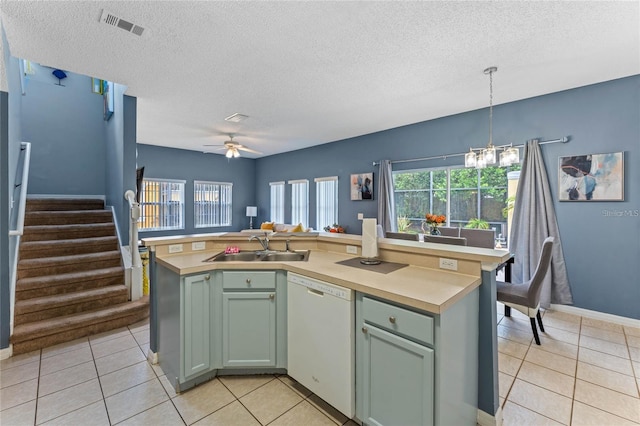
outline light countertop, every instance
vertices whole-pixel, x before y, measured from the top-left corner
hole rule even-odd
[[[479,286],[481,282],[480,275],[476,276],[430,268],[410,265],[385,274],[335,263],[358,256],[315,249],[310,254],[308,261],[286,262],[202,262],[219,251],[203,251],[157,256],[157,263],[181,275],[200,273],[213,270],[285,270],[314,278],[436,314],[442,312]]]

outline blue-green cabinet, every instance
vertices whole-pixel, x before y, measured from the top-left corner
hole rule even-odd
[[[282,312],[286,311],[286,293],[281,286],[286,282],[285,275],[275,271],[236,271],[222,271],[222,306],[221,331],[222,368],[271,368],[280,367],[279,356],[283,351],[280,347],[286,348],[283,330],[278,331],[283,325]],[[278,304],[282,297],[284,305]]]
[[[212,283],[211,274],[206,274],[184,277],[181,314],[182,318],[182,340],[181,344],[183,356],[182,376],[187,380],[212,369],[211,344],[211,334],[210,330],[211,320],[211,307]]]
[[[275,290],[264,292],[223,292],[223,367],[276,367],[276,297]]]
[[[371,325],[363,327],[364,341],[364,351],[360,359],[364,373],[363,382],[363,422],[368,425],[392,425],[396,424],[417,425],[432,425],[434,417],[433,407],[434,351],[431,349]]]
[[[360,339],[360,353],[358,357],[360,377],[359,383],[360,417],[364,424],[377,426],[401,424],[412,425],[434,425],[434,349],[428,346],[433,344],[434,326],[434,318],[429,316],[382,301],[363,296],[358,304],[361,318]]]

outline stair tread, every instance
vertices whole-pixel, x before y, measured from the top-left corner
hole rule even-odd
[[[120,284],[93,289],[55,295],[38,297],[24,300],[16,301],[15,305],[16,313],[23,314],[29,312],[33,312],[37,310],[50,309],[63,305],[77,303],[101,297],[108,297],[124,293],[128,294],[128,289],[124,284]]]
[[[110,320],[108,319],[124,316],[141,308],[148,307],[149,303],[149,296],[145,296],[135,301],[123,303],[106,308],[74,314],[64,316],[46,320],[16,325],[11,339],[13,343],[20,343],[35,338],[57,333],[62,329],[77,328],[90,324]]]
[[[117,241],[117,236],[113,235],[114,236],[106,236],[90,237],[67,239],[46,240],[32,241],[26,241],[20,244],[22,249],[27,248],[35,248],[50,245],[75,245],[92,243],[105,242]]]
[[[106,214],[111,215],[111,210],[107,209],[102,209],[80,210],[48,210],[44,209],[42,210],[32,210],[28,212],[25,212],[25,215],[31,215],[35,216],[46,215],[72,215],[76,214],[81,215],[95,215]]]
[[[85,229],[95,227],[105,228],[110,227],[114,227],[114,222],[100,222],[98,223],[88,223],[68,224],[62,225],[58,224],[50,225],[32,225],[24,226],[25,233],[28,231],[33,232],[44,231],[48,231],[52,229],[68,230],[73,229]]]
[[[47,275],[18,279],[16,286],[16,291],[19,292],[21,287],[31,287],[40,282],[47,282],[47,285],[52,285],[52,281],[57,281],[61,282],[68,281],[73,281],[79,279],[86,278],[87,276],[94,277],[100,277],[124,273],[124,268],[120,266],[116,267],[102,268],[88,271],[84,271]]]
[[[53,263],[58,264],[69,264],[82,263],[86,261],[90,261],[95,259],[99,259],[116,257],[120,257],[120,251],[116,250],[111,250],[107,251],[104,251],[93,253],[78,254],[59,256],[44,257],[31,259],[23,259],[18,262],[18,269],[22,269],[34,267]]]

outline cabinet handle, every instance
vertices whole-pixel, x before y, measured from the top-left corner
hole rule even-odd
[[[361,329],[364,334],[367,334],[368,332],[368,331],[367,327],[363,326],[362,329]]]
[[[390,316],[389,319],[390,323],[395,324],[396,322],[396,318],[394,316]]]
[[[210,275],[208,274],[206,275],[205,275],[204,279],[208,281],[209,279],[210,281]]]
[[[247,277],[246,282],[249,286],[251,284],[251,280],[252,279],[248,278]]]
[[[275,298],[275,294],[270,294],[269,297],[270,300],[274,300]]]

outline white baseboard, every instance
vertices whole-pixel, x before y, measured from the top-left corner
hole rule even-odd
[[[153,352],[149,349],[147,356],[147,360],[152,364],[158,364],[158,353]]]
[[[555,311],[562,312],[585,317],[614,323],[626,326],[640,328],[640,320],[596,311],[576,307],[568,305],[551,304],[550,309]]]
[[[494,416],[491,415],[479,409],[477,411],[477,424],[480,426],[502,426],[503,422],[502,408],[500,406]]]
[[[79,195],[71,194],[73,195],[53,194],[28,194],[27,199],[37,198],[38,199],[66,199],[70,198],[77,199],[98,199],[106,201],[106,195]]]
[[[2,349],[0,349],[0,360],[3,360],[8,358],[11,357],[12,353],[12,345],[9,345],[9,347]]]

